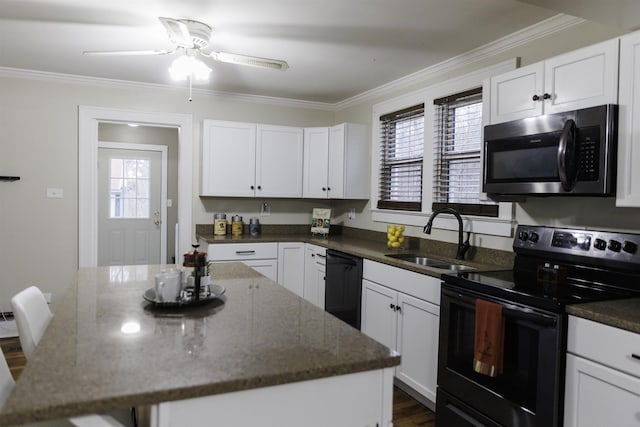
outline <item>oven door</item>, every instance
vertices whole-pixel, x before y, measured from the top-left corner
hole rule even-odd
[[[438,393],[442,391],[455,399],[447,399],[447,408],[441,406],[436,410],[450,415],[456,413],[465,414],[455,425],[471,425],[466,418],[478,413],[500,425],[525,427],[532,426],[559,426],[562,414],[563,378],[565,330],[563,315],[534,309],[493,297],[489,297],[460,287],[444,283],[442,289],[439,345],[438,380]],[[477,373],[473,369],[475,324],[475,301],[481,299],[501,304],[505,320],[504,363],[503,373],[495,377],[491,377]],[[478,418],[477,425],[488,425]]]

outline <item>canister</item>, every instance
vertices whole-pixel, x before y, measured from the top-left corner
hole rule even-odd
[[[226,214],[222,213],[218,213],[214,215],[214,235],[225,235],[227,226]]]
[[[251,237],[256,237],[260,235],[261,231],[261,226],[258,218],[250,218],[249,232]]]
[[[234,236],[239,236],[243,234],[243,226],[242,217],[238,215],[234,215],[232,218],[232,227],[231,234]]]

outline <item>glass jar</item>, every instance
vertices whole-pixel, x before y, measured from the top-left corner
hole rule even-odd
[[[220,213],[218,213],[214,215],[214,235],[225,235],[226,233],[227,225],[226,214]]]
[[[234,236],[241,236],[243,233],[243,226],[242,217],[238,215],[234,215],[232,218],[232,225],[231,234]]]
[[[260,235],[261,231],[261,226],[258,218],[250,218],[249,230],[251,238],[252,237],[257,237]]]

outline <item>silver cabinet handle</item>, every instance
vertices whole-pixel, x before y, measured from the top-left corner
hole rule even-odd
[[[236,251],[235,253],[238,255],[250,255],[255,254],[255,250],[248,250],[246,251]]]
[[[322,258],[326,258],[326,255],[324,255],[317,253],[319,254],[315,254],[319,257]]]

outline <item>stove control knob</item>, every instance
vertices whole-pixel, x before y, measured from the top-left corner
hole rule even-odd
[[[594,241],[594,248],[598,249],[599,250],[605,250],[607,245],[606,241],[598,238]]]
[[[638,248],[638,246],[636,243],[629,241],[625,241],[622,248],[623,251],[628,253],[631,254],[635,254]]]
[[[523,241],[527,241],[529,239],[529,235],[528,232],[524,231],[520,231],[518,235],[519,240]]]
[[[533,231],[529,233],[529,240],[534,243],[538,242],[539,238],[539,236],[535,231],[534,233]]]
[[[615,252],[620,252],[622,245],[619,241],[613,240],[609,240],[608,249],[609,249]]]

